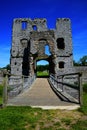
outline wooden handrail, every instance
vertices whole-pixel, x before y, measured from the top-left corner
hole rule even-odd
[[[81,106],[83,104],[82,99],[82,93],[83,95],[82,91],[83,92],[82,88],[82,84],[81,79],[82,73],[71,73],[69,74],[70,73],[56,76],[54,74],[50,74],[50,79],[51,77],[54,81],[54,83],[52,83],[54,87],[56,81],[57,84],[67,85],[65,86],[70,87],[74,89],[78,90],[79,95],[79,99],[78,99]],[[65,76],[72,76],[70,75],[74,76],[72,75],[78,75],[78,85],[72,84],[65,82],[63,82],[64,75]],[[59,78],[60,80],[60,76],[62,81],[58,81]],[[62,87],[63,92],[64,90],[63,85]],[[57,78],[58,78],[58,79],[57,80]],[[52,81],[51,80],[51,82],[52,82]]]
[[[58,83],[63,85],[67,85],[67,86],[78,90],[79,86],[79,84],[77,87],[77,85],[64,82],[61,82],[57,81],[57,79],[56,78],[50,75],[50,77],[54,78],[52,79],[54,80]]]
[[[57,77],[65,76],[72,75],[77,75],[82,76],[82,73],[78,72],[79,73],[71,73],[59,75]],[[55,74],[51,74],[49,75],[53,75]]]

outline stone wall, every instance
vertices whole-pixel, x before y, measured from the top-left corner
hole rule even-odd
[[[76,67],[77,66],[74,67],[76,72],[78,72],[82,73],[82,84],[87,83],[87,66],[78,66]]]
[[[0,84],[2,84],[3,80],[3,73],[1,69],[0,71]]]
[[[2,84],[5,76],[7,72],[7,70],[5,69],[1,69],[0,72],[0,84]]]

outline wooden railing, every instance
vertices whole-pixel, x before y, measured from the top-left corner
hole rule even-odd
[[[55,77],[55,75],[51,74],[49,80],[51,85],[55,92],[63,98],[63,99],[68,101],[77,103],[82,104],[82,86],[81,77],[81,73],[69,73],[71,74],[67,74],[59,75]]]
[[[6,106],[9,95],[9,92],[14,91],[16,89],[20,89],[20,93],[24,91],[26,89],[30,87],[34,81],[36,77],[34,76],[29,76],[21,75],[17,75],[6,73],[4,77],[3,86],[3,106]],[[9,77],[11,77],[12,75],[12,79],[19,79],[17,78],[21,79],[21,83],[17,84],[19,83],[15,84],[9,85]]]

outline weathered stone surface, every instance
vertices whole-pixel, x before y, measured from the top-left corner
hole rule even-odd
[[[2,84],[3,80],[3,72],[4,71],[0,70],[0,84]]]
[[[71,25],[70,19],[66,18],[61,18],[56,20],[56,29],[50,30],[47,27],[46,19],[36,19],[32,20],[27,18],[21,18],[17,19],[14,19],[13,24],[12,44],[11,53],[11,74],[18,75],[25,75],[27,76],[32,75],[37,71],[35,70],[34,70],[37,60],[44,59],[48,61],[50,65],[51,68],[54,68],[51,70],[50,68],[50,73],[54,73],[54,74],[62,71],[62,73],[66,70],[73,67],[72,50],[72,44],[71,27],[70,23]],[[46,55],[48,54],[45,54],[45,46],[48,45],[50,50],[51,55],[49,56]],[[59,62],[64,62],[64,67],[59,68]],[[64,46],[63,48],[61,39],[63,39],[63,42]],[[58,46],[62,47],[60,48],[58,48]],[[59,43],[58,44],[58,39],[59,41]],[[62,44],[61,45],[57,45],[60,44]],[[47,58],[45,57],[47,56]]]
[[[0,72],[0,84],[2,84],[4,80],[5,74],[6,76],[7,70],[5,69],[1,69]]]
[[[49,30],[47,27],[46,19],[32,19],[34,20],[27,18],[17,18],[19,19],[14,19],[13,23],[12,38],[11,58],[11,74],[15,76],[10,76],[10,80],[9,84],[15,83],[14,84],[22,83],[22,75],[27,76],[31,76],[35,75],[36,71],[36,62],[43,59],[48,61],[49,63],[49,73],[52,73],[56,75],[56,76],[60,74],[75,72],[77,72],[75,67],[73,67],[73,61],[72,42],[71,23],[70,19],[66,18],[60,18],[56,20],[56,28],[52,30]],[[52,55],[47,55],[45,52],[45,46],[47,45],[49,46],[49,50],[51,54]]]

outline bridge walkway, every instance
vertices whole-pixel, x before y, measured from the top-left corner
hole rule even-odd
[[[66,107],[64,106],[72,108],[76,106],[76,104],[62,101],[60,99],[53,91],[50,86],[50,84],[49,84],[47,79],[45,78],[37,78],[33,84],[32,84],[31,88],[28,89],[24,92],[20,94],[16,97],[12,99],[9,99],[8,101],[8,105],[24,106],[40,107],[45,108],[45,107],[47,108],[51,108],[49,107],[54,108],[52,107],[58,108],[62,107],[61,109]]]

